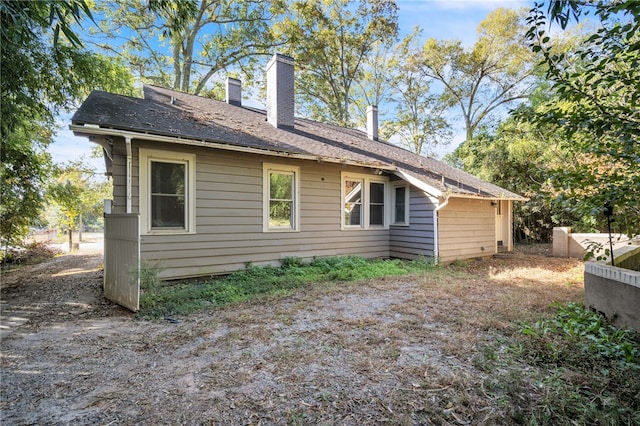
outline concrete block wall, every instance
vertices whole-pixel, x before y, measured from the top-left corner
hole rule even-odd
[[[573,233],[570,227],[553,227],[553,247],[552,252],[554,257],[560,257],[583,258],[591,243],[597,243],[602,244],[604,249],[609,249],[609,234],[605,233]],[[614,250],[623,246],[628,245],[628,237],[622,234],[612,234],[614,246]],[[604,251],[595,254],[604,254]]]

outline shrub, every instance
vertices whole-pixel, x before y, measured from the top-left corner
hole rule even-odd
[[[3,268],[4,268],[10,265],[31,264],[36,264],[44,261],[44,260],[52,258],[62,253],[62,251],[54,247],[50,246],[45,242],[34,242],[25,246],[7,248],[0,253],[0,262]]]
[[[633,331],[619,329],[609,323],[600,315],[574,303],[555,304],[556,314],[550,319],[541,320],[532,325],[521,323],[521,333],[517,350],[523,361],[537,366],[541,371],[534,380],[535,389],[531,395],[536,396],[525,411],[525,416],[533,424],[640,424],[640,362],[640,337]]]
[[[556,362],[576,358],[588,358],[591,363],[598,361],[609,361],[636,364],[640,363],[640,352],[634,331],[620,329],[608,323],[600,314],[591,311],[576,303],[553,304],[557,311],[555,317],[549,320],[541,320],[532,325],[522,324],[520,330],[523,334],[531,337],[528,343],[530,354],[543,360]]]

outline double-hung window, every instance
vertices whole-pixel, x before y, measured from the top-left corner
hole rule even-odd
[[[143,233],[158,234],[195,233],[195,155],[182,153],[144,149],[139,149],[140,161],[140,186],[139,190],[140,198],[141,229]]]
[[[405,225],[409,225],[409,189],[408,185],[404,183],[398,184],[394,183],[392,186],[392,224],[401,226]]]
[[[274,232],[299,231],[299,187],[300,171],[299,167],[264,163],[263,168],[263,186],[264,190],[263,213],[263,228],[265,232]]]
[[[382,177],[376,176],[352,174],[343,173],[342,178],[342,225],[343,229],[365,229],[378,227],[383,228],[388,226],[387,179]]]

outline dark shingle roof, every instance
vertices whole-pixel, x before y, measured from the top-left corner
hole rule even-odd
[[[224,102],[152,86],[144,86],[144,99],[135,98],[98,91],[92,92],[72,118],[72,125],[95,125],[106,128],[202,141],[211,143],[264,150],[266,154],[277,152],[315,157],[326,161],[358,163],[366,166],[394,169],[440,191],[452,195],[525,200],[520,196],[483,180],[431,158],[418,155],[386,142],[369,140],[365,132],[297,118],[293,129],[277,129],[266,121],[266,112],[258,109],[230,105]]]

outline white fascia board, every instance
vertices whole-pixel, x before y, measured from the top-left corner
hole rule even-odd
[[[427,194],[437,198],[443,196],[443,192],[440,190],[412,176],[400,169],[399,169],[394,172],[396,176],[398,176],[412,185],[422,190],[427,193]]]

